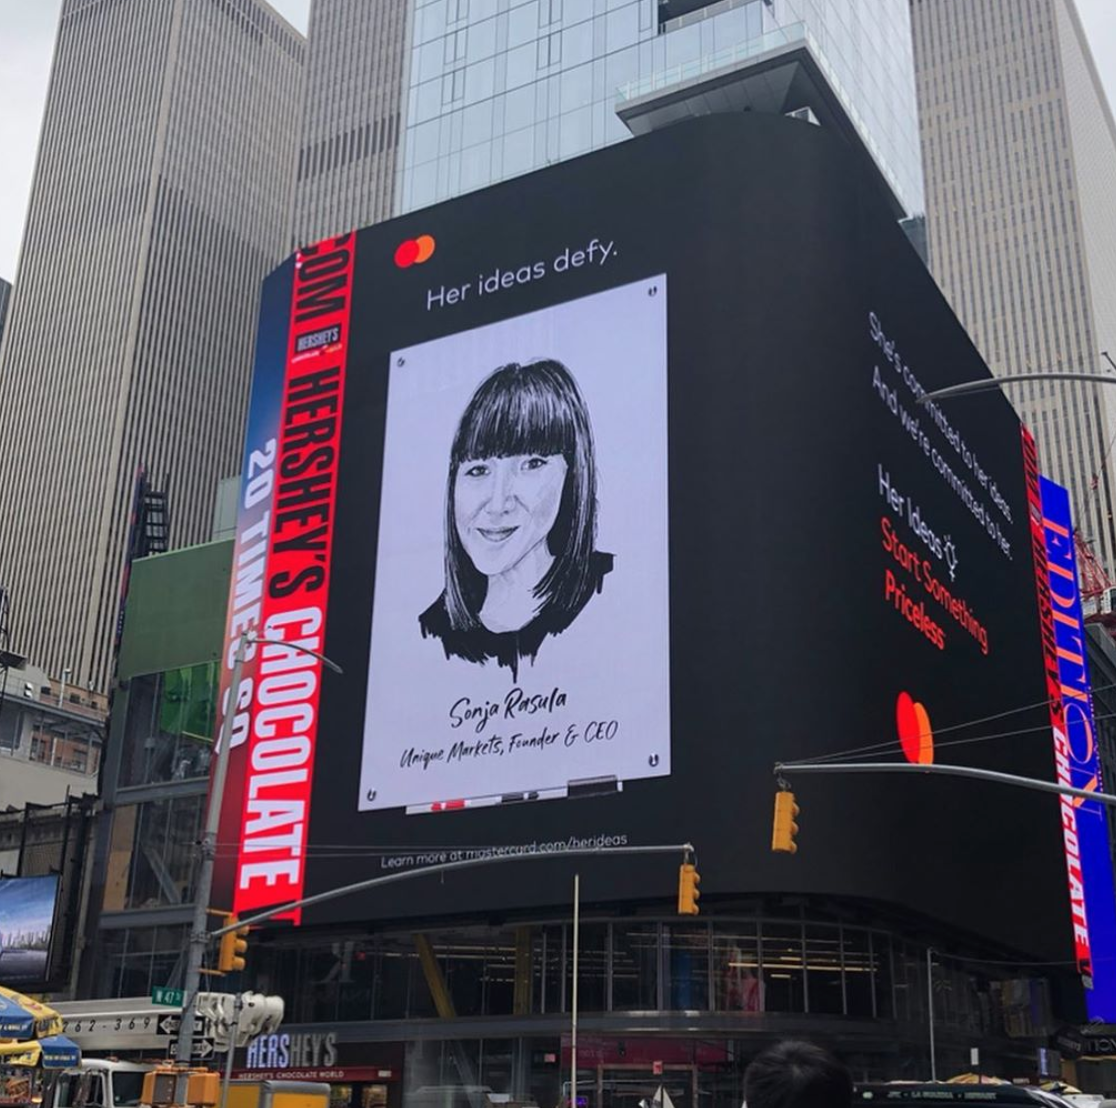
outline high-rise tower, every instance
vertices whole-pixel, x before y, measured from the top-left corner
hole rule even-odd
[[[393,213],[397,160],[404,106],[406,59],[405,46],[410,0],[315,0],[311,10],[305,107],[297,173],[294,236],[297,245],[389,218]]]
[[[1053,371],[1091,373],[1105,370],[1101,350],[1116,351],[1116,226],[1111,217],[1111,199],[1116,191],[1116,130],[1073,0],[911,0],[927,198],[929,261],[934,275],[994,373],[1006,376]],[[1071,491],[1078,527],[1111,573],[1116,565],[1112,453],[1116,423],[1114,390],[1081,383],[1021,382],[1007,392],[1037,436],[1043,468]]]
[[[416,0],[410,54],[405,142],[396,211],[410,211],[653,130],[690,116],[742,111],[792,115],[828,128],[870,158],[899,216],[921,214],[923,200],[908,0],[610,0],[607,4],[584,0]]]
[[[64,0],[17,278],[0,364],[0,482],[4,497],[0,530],[0,575],[11,596],[12,646],[48,671],[101,690],[107,687],[133,492],[139,468],[168,495],[172,544],[187,544],[207,537],[216,482],[237,468],[261,277],[287,252],[305,40],[261,0]]]
[[[743,110],[788,114],[831,128],[871,159],[898,216],[921,214],[923,202],[908,0],[877,0],[866,6],[843,0],[608,0],[399,0],[315,0],[311,15],[307,95],[298,173],[295,238],[302,243],[425,206],[628,138],[693,114]]]

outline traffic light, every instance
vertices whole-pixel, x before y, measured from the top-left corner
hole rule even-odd
[[[700,897],[698,887],[701,879],[695,865],[691,863],[685,863],[680,866],[679,873],[678,902],[678,915],[699,915],[699,908],[697,902]]]
[[[227,932],[221,936],[218,959],[218,971],[222,973],[236,972],[244,969],[246,964],[245,955],[248,946],[247,937],[250,929],[245,926]],[[238,918],[235,914],[229,913],[224,918],[224,926],[231,926],[238,923]]]
[[[788,790],[784,789],[777,792],[775,798],[774,819],[772,841],[772,851],[792,854],[798,851],[795,837],[799,829],[796,819],[800,810],[796,803],[794,794]]]

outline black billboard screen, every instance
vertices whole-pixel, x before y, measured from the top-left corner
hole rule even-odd
[[[238,694],[223,840],[242,844],[222,876],[235,907],[248,912],[369,876],[495,852],[550,855],[575,846],[694,842],[707,895],[759,891],[833,894],[893,902],[1030,951],[1062,957],[1071,936],[1057,804],[1049,798],[958,779],[835,777],[801,783],[801,850],[792,860],[769,853],[774,763],[879,748],[880,757],[984,766],[1049,779],[1053,774],[1020,422],[998,394],[921,407],[923,393],[988,371],[853,155],[819,129],[779,118],[717,117],[668,130],[303,251],[265,286],[225,666],[242,627],[322,650],[346,670],[341,678],[279,646],[254,652]],[[542,860],[395,885],[390,896],[358,895],[291,914],[311,923],[561,904],[571,862]],[[585,896],[601,900],[670,895],[677,871],[661,859],[581,864]]]

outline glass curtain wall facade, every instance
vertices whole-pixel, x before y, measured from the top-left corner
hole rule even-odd
[[[656,0],[415,0],[403,164],[397,209],[408,212],[631,137],[616,113],[617,103],[645,82],[658,88],[694,67],[755,54],[775,39],[810,42],[838,97],[909,215],[924,210],[908,0],[725,0],[693,6],[672,17],[671,7]]]
[[[665,1086],[677,1108],[739,1108],[746,1065],[766,1045],[783,1038],[819,1039],[838,1051],[860,1079],[920,1079],[927,1074],[931,996],[939,1067],[952,1073],[966,1068],[969,1048],[978,1042],[993,1073],[1031,1075],[1036,1050],[1055,1030],[1049,979],[993,958],[943,956],[931,937],[865,910],[812,901],[793,904],[775,897],[721,905],[714,919],[686,922],[647,907],[628,915],[589,913],[581,921],[578,964],[579,1100],[587,1108],[628,1108]],[[397,929],[374,934],[279,935],[253,942],[245,986],[288,998],[284,1026],[294,1035],[338,1033],[339,1041],[365,1051],[401,1050],[400,1087],[393,1094],[395,1108],[433,1108],[470,1108],[470,1089],[488,1088],[494,1102],[563,1105],[571,1066],[569,1030],[573,998],[573,927],[568,917],[490,924],[462,922],[417,934]]]
[[[125,694],[120,695],[123,719],[115,784],[99,925],[101,929],[92,996],[145,996],[154,985],[166,984],[179,971],[192,905],[196,875],[196,845],[202,834],[218,683],[218,663],[207,662],[133,677]]]
[[[679,1011],[698,1013],[817,1015],[918,1025],[927,1022],[926,947],[891,929],[828,920],[813,912],[727,915],[696,924],[676,919],[591,919],[580,924],[579,1010],[589,1013],[649,1013]],[[374,936],[318,938],[254,944],[249,974],[254,989],[286,996],[290,1024],[332,1024],[351,1021],[424,1019],[437,1016],[413,935],[388,933]],[[458,1018],[514,1015],[517,942],[529,943],[531,970],[529,1009],[518,1014],[540,1016],[569,1013],[572,995],[572,931],[568,921],[493,928],[463,926],[427,934]],[[1048,981],[1005,968],[934,955],[935,1021],[979,1038],[1039,1038],[1053,1030]]]

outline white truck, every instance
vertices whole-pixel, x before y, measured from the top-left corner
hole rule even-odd
[[[63,1070],[56,1075],[44,1099],[42,1108],[138,1108],[142,1100],[144,1075],[151,1069],[151,1065],[98,1059],[86,1059],[79,1066]]]

